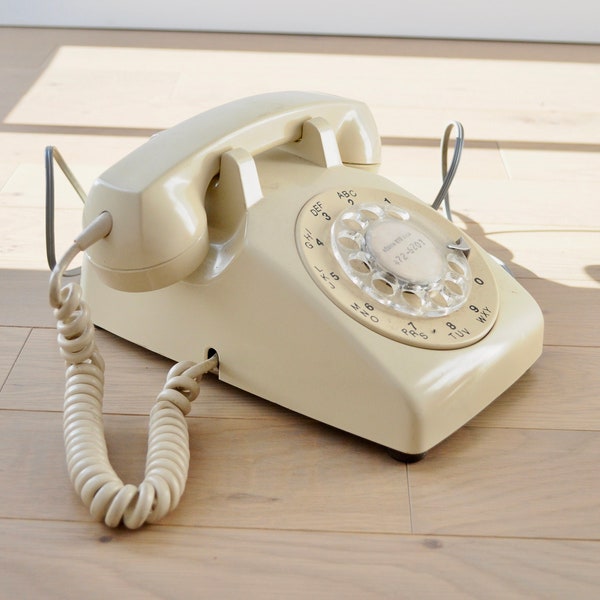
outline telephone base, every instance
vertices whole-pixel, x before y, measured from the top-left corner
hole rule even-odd
[[[232,151],[229,138],[210,150],[211,161],[200,179],[193,170],[200,159],[192,150],[196,142],[187,125],[171,134],[159,134],[143,152],[105,174],[107,181],[96,189],[97,209],[117,211],[131,203],[130,193],[118,194],[114,190],[140,184],[132,209],[149,198],[171,217],[196,210],[199,203],[189,199],[203,184],[209,246],[205,259],[183,279],[155,286],[153,278],[162,267],[161,254],[153,255],[152,267],[134,269],[129,263],[129,245],[119,246],[116,229],[84,258],[81,284],[95,323],[122,337],[172,359],[202,361],[217,351],[220,380],[294,411],[389,448],[396,459],[412,463],[465,424],[510,387],[541,355],[543,339],[543,316],[533,297],[471,238],[436,211],[394,183],[372,172],[377,157],[370,151],[364,158],[346,156],[371,130],[352,126],[355,110],[330,124],[301,110],[292,133],[287,124],[275,141],[258,145],[243,137]],[[130,271],[148,278],[147,285],[121,289],[97,264],[114,256],[125,261],[118,273],[124,276]],[[147,252],[158,252],[153,236],[165,228],[160,210],[153,217],[151,230],[136,241]],[[159,176],[147,164],[158,165],[160,147],[171,162],[170,171],[163,165]],[[121,217],[122,234],[130,241],[129,223],[142,227],[133,217]],[[215,126],[213,115],[201,117],[197,133]],[[187,205],[185,211],[176,201],[180,192]],[[164,244],[180,241],[170,232]],[[190,147],[178,147],[184,133]],[[130,181],[134,171],[142,179]],[[230,121],[228,108],[222,122]]]
[[[544,322],[540,308],[519,283],[465,233],[437,212],[438,199],[430,206],[376,173],[381,147],[373,117],[364,104],[326,95],[289,92],[244,99],[209,111],[157,135],[102,174],[93,185],[84,206],[84,229],[53,272],[49,294],[59,322],[59,344],[68,363],[65,403],[65,439],[71,479],[96,518],[101,516],[109,526],[138,527],[147,520],[153,522],[178,504],[188,470],[188,433],[183,419],[198,391],[198,377],[210,371],[224,382],[336,428],[379,444],[396,460],[409,464],[421,460],[426,452],[459,429],[513,384],[541,356]],[[124,485],[106,462],[101,413],[104,364],[96,350],[89,314],[96,325],[178,362],[170,371],[151,418],[146,478],[140,486]],[[87,308],[77,287],[56,287],[72,258],[84,249],[80,283]],[[443,197],[452,176],[446,176],[438,198]]]

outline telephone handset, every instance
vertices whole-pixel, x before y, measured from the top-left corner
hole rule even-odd
[[[57,313],[61,351],[69,364],[65,400],[65,442],[70,473],[76,488],[94,516],[113,526],[123,522],[131,528],[160,518],[177,505],[185,484],[189,455],[184,417],[198,392],[198,378],[211,369],[223,381],[301,413],[380,444],[408,460],[417,459],[472,418],[521,376],[540,357],[544,323],[537,303],[499,264],[443,215],[376,172],[381,146],[373,117],[365,104],[324,94],[286,92],[247,98],[207,112],[157,135],[105,172],[93,185],[84,208],[85,230],[53,272],[50,297]],[[140,486],[124,485],[109,465],[100,427],[103,367],[88,314],[103,328],[181,363],[174,366],[152,412],[146,478]],[[75,254],[83,250],[82,291],[73,283],[61,289],[60,279]]]
[[[195,117],[159,134],[104,173],[95,183],[89,195],[84,214],[84,225],[105,209],[113,215],[113,229],[111,235],[88,251],[89,260],[111,286],[127,291],[147,291],[175,283],[197,269],[208,253],[209,241],[204,196],[211,181],[222,169],[223,160],[232,162],[231,168],[240,171],[239,184],[254,187],[245,194],[260,196],[260,186],[251,173],[252,156],[289,142],[295,143],[302,138],[305,146],[310,142],[302,135],[303,125],[313,117],[324,119],[333,130],[324,135],[331,136],[331,152],[336,139],[345,164],[377,165],[380,159],[380,143],[372,116],[364,105],[321,95],[305,93],[280,93],[265,95],[231,103]],[[246,208],[221,199],[235,215],[229,215],[220,207],[215,208],[227,220],[236,219]]]

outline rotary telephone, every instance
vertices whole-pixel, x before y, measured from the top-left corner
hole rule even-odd
[[[520,377],[540,357],[544,322],[538,305],[505,269],[437,210],[375,172],[380,160],[380,139],[370,110],[360,102],[317,93],[285,92],[246,98],[209,111],[156,135],[106,171],[94,183],[85,201],[83,231],[52,273],[49,296],[58,321],[59,345],[68,366],[64,418],[67,459],[72,482],[95,518],[133,528],[159,519],[177,505],[186,481],[189,453],[185,420],[202,374],[212,370],[220,380],[320,421],[380,444],[405,461],[415,460],[467,422]],[[91,314],[96,325],[176,361],[151,413],[146,478],[137,486],[122,483],[109,464],[102,428],[103,361],[95,343]],[[60,283],[72,259],[84,250],[80,285]]]

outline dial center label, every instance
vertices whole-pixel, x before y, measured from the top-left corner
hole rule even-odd
[[[379,265],[399,278],[415,284],[434,282],[442,276],[444,267],[443,260],[434,242],[425,234],[409,223],[393,219],[389,219],[372,224],[366,233],[366,243]]]

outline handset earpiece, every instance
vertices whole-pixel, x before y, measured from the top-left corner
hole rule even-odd
[[[147,291],[168,286],[188,276],[202,264],[209,250],[209,241],[204,196],[211,180],[218,174],[222,154],[239,146],[253,155],[301,138],[303,122],[316,117],[324,117],[335,133],[342,161],[347,164],[372,165],[380,162],[380,141],[374,120],[368,108],[362,103],[324,94],[299,92],[284,92],[261,95],[236,101],[199,115],[157,135],[109,169],[96,180],[89,194],[84,213],[84,226],[104,210],[110,212],[114,220],[111,234],[88,250],[87,259],[109,286],[126,291]]]

